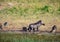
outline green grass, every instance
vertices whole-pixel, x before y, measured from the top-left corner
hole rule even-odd
[[[0,42],[60,42],[60,35],[44,35],[32,34],[22,34],[10,33],[0,33]]]

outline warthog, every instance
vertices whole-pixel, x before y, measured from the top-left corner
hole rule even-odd
[[[22,30],[26,32],[27,32],[27,27],[23,27]]]
[[[29,24],[28,31],[29,29],[29,33],[32,29],[34,33],[36,29],[38,32],[38,28],[42,25],[46,25],[41,21],[43,20],[40,20],[35,23],[33,23]]]
[[[51,30],[50,33],[53,33],[51,32],[56,33],[57,28],[56,25],[53,25]]]

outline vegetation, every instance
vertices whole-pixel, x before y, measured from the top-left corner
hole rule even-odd
[[[60,42],[60,35],[44,35],[32,34],[22,34],[10,33],[0,33],[0,42]]]
[[[28,26],[29,23],[31,23],[35,22],[39,20],[41,20],[46,24],[43,28],[41,25],[40,30],[50,30],[52,25],[57,25],[58,28],[57,31],[60,31],[60,0],[0,0],[0,23],[2,23],[2,26],[5,21],[9,22],[7,23],[9,24],[5,27],[2,28],[6,30],[10,29],[8,30],[17,29],[21,29],[21,27],[26,26]],[[30,34],[17,34],[11,33],[13,34],[9,33],[11,34],[7,33],[0,33],[0,42],[60,42],[60,35],[44,35]]]
[[[60,30],[59,28],[60,28],[60,26],[59,26],[60,24],[59,23],[60,23],[60,1],[59,0],[0,0],[0,22],[3,23],[6,21],[9,23],[9,26],[7,26],[7,28],[12,28],[15,27],[15,28],[21,28],[22,26],[28,26],[28,24],[38,21],[38,20],[42,20],[46,24],[46,27],[44,27],[45,28],[49,29],[51,26],[54,25],[54,24],[58,26],[58,30]],[[11,25],[10,25],[11,24]],[[43,27],[42,28],[43,28]]]

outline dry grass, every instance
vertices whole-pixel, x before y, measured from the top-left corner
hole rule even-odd
[[[58,11],[58,10],[60,6],[60,2],[59,4],[60,1],[58,0],[52,0],[54,1],[48,0],[39,0],[41,1],[37,0],[29,0],[31,1],[27,0],[15,0],[17,1],[13,0],[4,0],[6,1],[2,0],[4,1],[0,1],[1,2],[0,5],[1,3],[0,10],[0,22],[3,24],[6,20],[8,22],[8,26],[3,28],[6,29],[20,29],[24,26],[27,26],[31,23],[35,22],[39,20],[42,20],[46,25],[45,26],[41,26],[40,29],[43,30],[50,30],[53,25],[56,24],[58,29],[56,30],[59,31],[60,29],[60,18],[59,20],[60,16],[60,13],[59,15],[60,11]],[[46,6],[49,8],[44,7]],[[9,4],[10,3],[12,4]]]

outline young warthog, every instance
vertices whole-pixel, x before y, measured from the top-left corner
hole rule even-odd
[[[46,25],[41,21],[43,20],[40,20],[35,23],[33,23],[29,24],[28,31],[29,29],[29,33],[32,29],[34,33],[36,29],[38,32],[38,28],[42,25]]]
[[[55,33],[56,34],[57,29],[56,25],[53,25],[51,30],[50,33]]]

